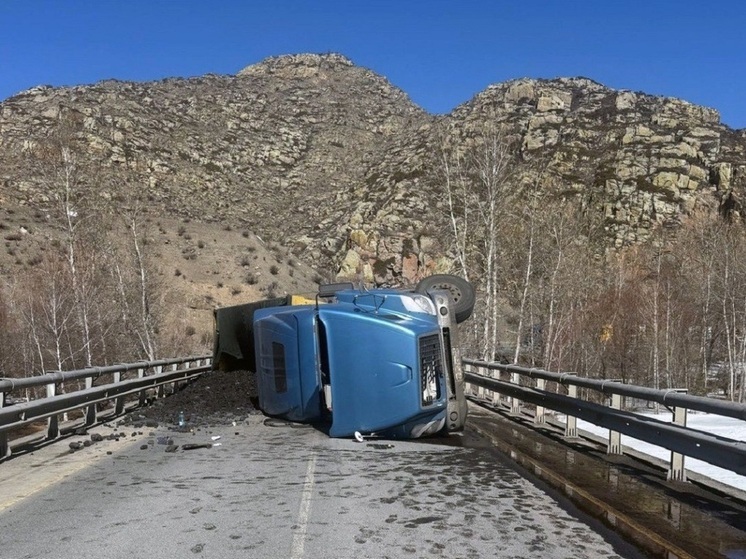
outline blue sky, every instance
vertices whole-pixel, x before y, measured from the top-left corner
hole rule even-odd
[[[38,84],[61,85],[85,84],[108,78],[143,81],[209,73],[232,74],[271,55],[307,52],[339,52],[382,75],[409,94],[413,101],[432,113],[445,113],[491,84],[521,77],[543,78],[585,76],[611,87],[677,97],[719,110],[725,125],[746,129],[746,1],[646,0],[521,0],[517,1],[485,0],[254,0],[0,0],[0,100]]]

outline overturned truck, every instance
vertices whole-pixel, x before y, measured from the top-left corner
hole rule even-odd
[[[216,309],[213,367],[224,369],[244,369],[255,371],[258,394],[258,406],[265,414],[296,422],[315,423],[328,430],[330,436],[376,435],[387,438],[414,438],[463,429],[467,413],[457,335],[457,324],[469,318],[474,305],[474,290],[468,282],[456,276],[434,275],[423,280],[412,290],[354,288],[352,284],[323,285],[312,298],[293,296]]]

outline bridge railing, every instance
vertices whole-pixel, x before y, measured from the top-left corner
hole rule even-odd
[[[491,400],[494,405],[507,407],[512,414],[520,414],[522,403],[534,404],[534,423],[545,423],[547,408],[566,415],[565,436],[569,438],[577,437],[577,418],[609,429],[608,454],[622,454],[621,433],[670,450],[671,454],[668,479],[686,481],[684,457],[689,456],[746,476],[746,442],[687,428],[686,423],[687,410],[693,410],[746,421],[746,405],[709,398],[689,395],[681,390],[659,390],[646,387],[625,384],[619,381],[583,378],[571,373],[554,373],[543,370],[463,358],[467,394],[477,399]],[[661,404],[673,411],[673,422],[669,423],[621,409],[624,396]],[[604,405],[579,397],[579,387],[602,394],[608,405]],[[563,393],[547,390],[547,382],[557,383]]]
[[[70,371],[56,371],[33,377],[0,379],[0,459],[10,455],[9,432],[41,420],[47,419],[46,440],[53,440],[60,436],[59,416],[78,410],[82,410],[82,424],[87,427],[97,422],[98,404],[105,402],[113,402],[112,415],[116,416],[124,412],[127,400],[137,396],[136,403],[143,404],[149,391],[163,397],[165,385],[175,386],[211,370],[211,356],[194,356],[89,368]],[[17,391],[46,387],[46,397],[8,405],[10,395]],[[64,385],[67,391],[72,386],[80,386],[83,380],[82,389],[58,394],[58,387]]]

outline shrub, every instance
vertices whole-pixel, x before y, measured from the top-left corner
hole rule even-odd
[[[267,286],[264,290],[268,298],[274,298],[278,296],[279,294],[279,285],[278,283],[273,281],[272,283]]]

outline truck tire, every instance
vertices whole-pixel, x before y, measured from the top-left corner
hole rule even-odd
[[[423,294],[431,290],[444,290],[449,291],[454,301],[455,306],[454,311],[456,323],[461,323],[468,319],[472,313],[475,303],[475,292],[473,286],[467,281],[459,276],[444,274],[437,274],[425,278],[418,283],[415,288],[415,292]]]

